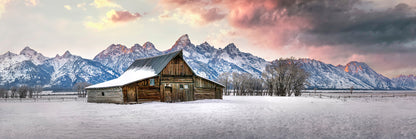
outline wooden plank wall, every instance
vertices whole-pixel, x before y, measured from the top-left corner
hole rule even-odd
[[[195,89],[194,95],[195,93],[195,99],[222,99],[222,91],[223,87],[214,83],[213,82],[199,77],[195,77]]]
[[[118,88],[113,88],[95,89],[89,89],[87,90],[88,96],[87,102],[102,103],[123,103],[123,100],[122,89],[117,87]]]
[[[162,76],[171,76],[175,75],[184,76],[192,76],[193,74],[191,68],[187,66],[187,65],[183,59],[181,57],[177,56],[178,57],[173,58],[161,72]]]
[[[161,74],[161,87],[160,85],[161,99],[163,101],[173,102],[184,101],[190,101],[194,100],[193,81],[194,83],[193,73],[191,69],[186,63],[180,56],[176,56],[178,57],[173,58],[162,71]],[[185,85],[187,85],[189,89],[184,89]],[[183,88],[179,87],[182,85]],[[167,89],[166,91],[165,93],[165,89]]]
[[[151,78],[129,84],[130,85],[123,86],[124,97],[124,101],[127,102],[138,101],[136,102],[151,101],[159,101],[160,99],[160,88],[159,90],[160,84],[158,76],[153,78]],[[152,87],[150,84],[150,79],[154,79],[154,83],[155,83]]]

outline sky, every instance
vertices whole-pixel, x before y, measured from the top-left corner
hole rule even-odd
[[[366,63],[378,72],[390,78],[403,74],[416,74],[416,9],[416,0],[133,0],[9,0],[0,0],[0,54],[10,51],[17,53],[27,46],[40,52],[46,56],[52,57],[57,54],[61,55],[67,50],[76,55],[91,59],[97,54],[112,44],[122,44],[130,47],[137,43],[141,45],[148,41],[152,42],[159,50],[168,50],[181,35],[188,34],[192,42],[197,45],[205,41],[217,48],[224,48],[228,43],[233,43],[242,51],[264,58],[269,61],[282,57],[312,58],[334,65],[344,65],[351,61],[358,61]]]

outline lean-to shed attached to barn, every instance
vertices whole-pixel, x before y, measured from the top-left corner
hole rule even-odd
[[[224,86],[211,80],[196,75],[184,60],[182,50],[154,57],[138,59],[119,77],[112,80],[87,87],[88,98],[88,102],[105,103],[139,103],[147,101],[176,102],[183,101],[191,101],[201,99],[222,99],[222,94]]]

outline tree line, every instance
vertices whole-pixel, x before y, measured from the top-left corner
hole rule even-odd
[[[43,90],[43,87],[39,85],[33,86],[23,85],[19,85],[21,86],[11,86],[9,90],[5,88],[1,87],[0,88],[0,98],[38,98],[42,95],[40,94]],[[73,86],[73,90],[77,92],[78,97],[86,97],[87,93],[85,89],[87,87],[92,84],[85,82],[78,82]]]
[[[12,86],[10,89],[10,94],[8,90],[4,88],[0,88],[0,98],[39,98],[40,94],[43,90],[42,86],[38,85],[31,87],[32,86],[22,85],[20,86]]]
[[[262,72],[261,77],[258,77],[248,73],[226,72],[219,75],[217,81],[221,83],[225,86],[225,90],[224,95],[252,96],[262,96],[266,95],[271,96],[292,96],[290,95],[301,96],[301,90],[304,90],[307,83],[306,79],[310,76],[306,71],[301,68],[301,63],[297,62],[293,57],[285,59],[281,58],[277,60],[272,62],[272,64],[266,66],[265,70]]]

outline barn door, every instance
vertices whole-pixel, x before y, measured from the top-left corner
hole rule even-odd
[[[137,97],[136,88],[134,87],[128,87],[127,92],[127,102],[137,102]]]
[[[165,86],[163,94],[164,94],[164,102],[172,102],[172,87]]]

